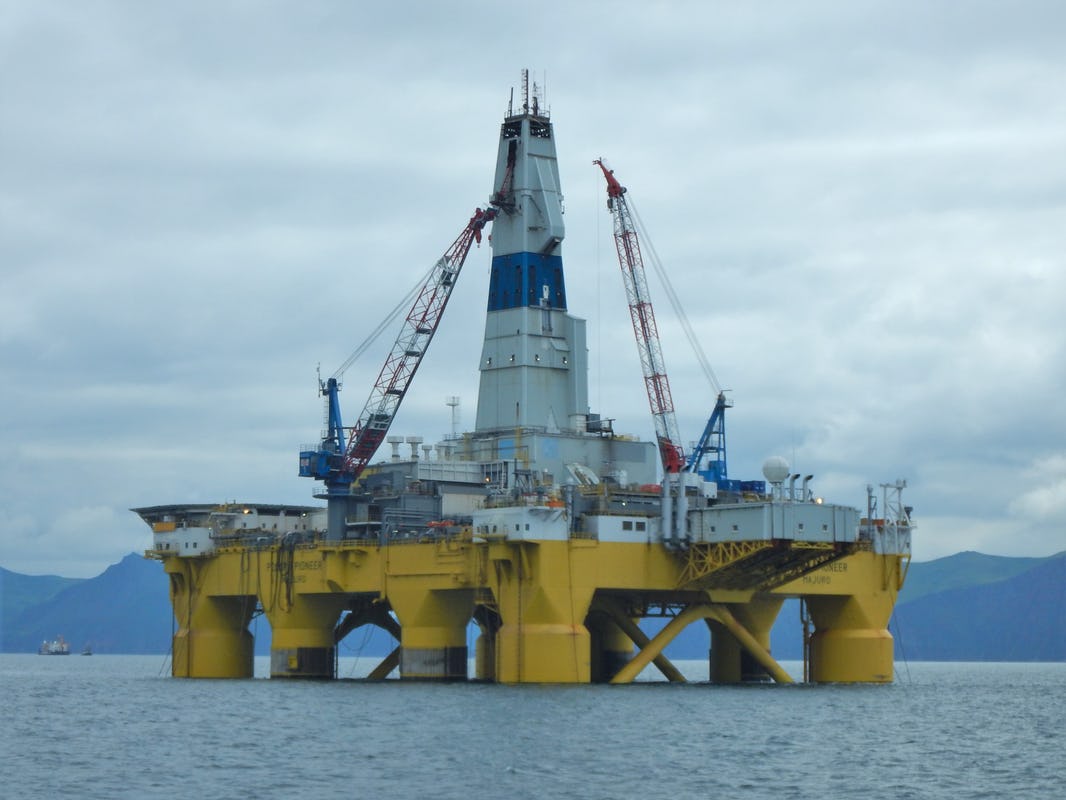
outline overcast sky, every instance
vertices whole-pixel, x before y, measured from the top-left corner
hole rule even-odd
[[[233,500],[311,504],[312,481],[297,478],[297,450],[318,437],[324,420],[315,367],[330,375],[450,244],[492,187],[499,124],[524,66],[544,85],[557,140],[566,209],[564,256],[570,313],[588,320],[591,410],[615,419],[617,432],[654,435],[610,235],[603,180],[592,159],[605,156],[630,193],[720,381],[736,403],[727,420],[731,478],[758,478],[765,457],[781,453],[829,500],[865,508],[865,486],[905,478],[916,522],[914,557],[923,561],[964,550],[1039,557],[1066,549],[1066,353],[1063,312],[1066,295],[1066,7],[1058,2],[452,3],[5,2],[0,23],[0,565],[15,571],[85,577],[150,544],[150,532],[130,507]],[[436,339],[392,430],[435,440],[451,429],[448,395],[461,397],[461,431],[473,426],[490,253],[473,250]],[[661,290],[651,284],[683,437],[696,439],[715,399]],[[342,399],[348,421],[358,416],[394,332],[346,373]]]

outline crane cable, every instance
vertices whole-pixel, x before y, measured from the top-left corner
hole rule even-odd
[[[677,317],[703,371],[715,395],[721,394],[721,388],[716,376],[699,342],[676,293],[648,235],[644,225],[631,198],[627,196],[626,201],[636,225],[641,244],[650,256],[650,260],[654,270],[661,282],[674,312]]]
[[[383,332],[391,326],[400,314],[409,308],[415,296],[426,282],[436,265],[435,263],[422,275],[409,291],[333,374],[331,378],[339,380],[347,369],[370,348]]]

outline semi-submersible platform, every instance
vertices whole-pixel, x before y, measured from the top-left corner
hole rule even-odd
[[[886,627],[910,560],[911,510],[902,504],[903,480],[867,491],[866,513],[814,497],[809,476],[794,475],[783,458],[766,459],[763,481],[732,481],[726,472],[723,395],[719,393],[701,442],[687,457],[680,446],[638,239],[624,189],[603,164],[618,251],[657,437],[655,443],[616,433],[611,419],[588,410],[586,322],[568,313],[561,248],[564,236],[562,199],[551,118],[525,75],[517,109],[513,95],[501,127],[495,179],[489,207],[478,211],[425,280],[356,425],[342,424],[337,376],[320,383],[329,421],[321,439],[300,452],[300,475],[320,480],[326,507],[281,505],[171,505],[134,509],[153,529],[151,556],[165,565],[176,622],[171,662],[173,676],[208,678],[253,676],[253,616],[265,614],[272,632],[270,675],[276,678],[335,678],[339,641],[363,625],[387,630],[399,643],[369,674],[370,679],[456,680],[475,679],[505,683],[628,683],[651,663],[670,681],[685,680],[663,649],[687,624],[710,627],[709,681],[792,681],[770,653],[770,630],[786,598],[800,598],[804,621],[804,680],[816,682],[890,682],[893,678],[893,640]],[[427,446],[417,437],[390,436],[387,432],[439,322],[466,255],[490,224],[492,257],[475,429]],[[392,455],[371,464],[378,447],[388,444]],[[472,655],[467,644],[473,621],[478,632]],[[637,624],[648,617],[663,617],[656,627]]]

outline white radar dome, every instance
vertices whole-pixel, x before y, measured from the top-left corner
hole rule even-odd
[[[771,456],[765,460],[762,469],[763,474],[767,481],[773,484],[781,483],[790,475],[790,466],[787,460],[781,456]]]

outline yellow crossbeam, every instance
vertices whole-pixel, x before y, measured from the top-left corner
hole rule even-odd
[[[686,627],[693,622],[700,619],[713,619],[724,625],[778,683],[793,683],[792,678],[734,617],[727,607],[717,604],[699,604],[688,607],[675,617],[621,670],[611,679],[610,684],[624,684],[632,682],[641,671],[658,656],[667,645]]]

